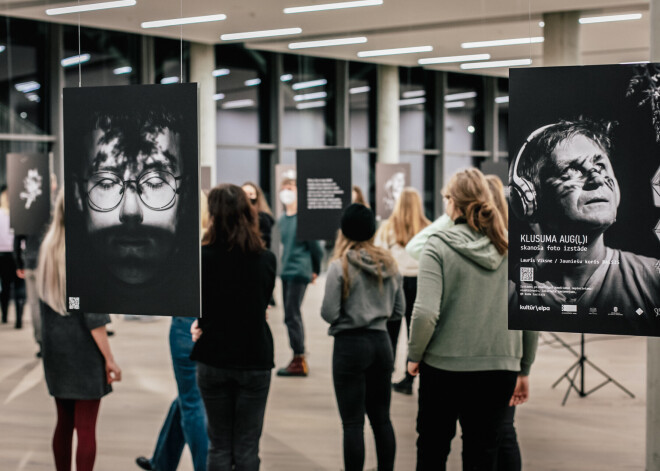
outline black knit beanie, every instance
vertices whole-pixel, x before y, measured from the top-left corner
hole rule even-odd
[[[358,242],[366,241],[372,238],[376,231],[376,221],[372,210],[361,204],[353,203],[344,210],[341,219],[341,230],[345,237],[351,240]]]

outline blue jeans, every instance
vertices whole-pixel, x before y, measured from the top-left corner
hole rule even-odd
[[[170,348],[175,376],[178,390],[178,396],[172,403],[169,412],[161,429],[151,462],[153,468],[158,471],[176,471],[185,444],[187,443],[191,452],[195,471],[205,471],[208,448],[208,438],[206,434],[206,413],[196,381],[196,362],[189,359],[194,344],[191,338],[190,327],[195,318],[173,317],[169,335]]]
[[[259,443],[262,431],[266,405],[271,379],[271,370],[244,370],[213,367],[200,362],[198,366],[198,382],[208,414],[208,432],[210,443],[208,458],[208,471],[223,471],[227,470],[244,471],[257,471],[260,465],[259,450]]]

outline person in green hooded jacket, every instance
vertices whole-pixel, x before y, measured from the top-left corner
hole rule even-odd
[[[509,405],[519,404],[527,400],[529,384],[527,379],[537,346],[537,334],[533,332],[508,331],[508,304],[507,286],[508,238],[505,215],[498,210],[483,174],[477,169],[470,169],[455,174],[443,191],[447,213],[454,222],[454,226],[431,235],[421,256],[417,295],[413,311],[409,344],[408,369],[411,374],[420,375],[417,454],[417,471],[444,469],[456,428],[456,420],[460,421],[463,435],[463,469],[475,470],[495,469],[498,449],[498,434]]]

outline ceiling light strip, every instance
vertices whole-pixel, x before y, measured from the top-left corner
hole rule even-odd
[[[477,97],[477,93],[473,91],[469,92],[465,92],[445,95],[444,99],[446,100],[444,101],[450,101],[463,100],[475,98]]]
[[[517,38],[497,40],[470,42],[462,43],[461,47],[465,49],[471,48],[488,47],[532,44],[545,42],[543,37],[526,37],[524,38]]]
[[[233,33],[225,34],[221,35],[220,39],[224,41],[237,40],[259,38],[290,35],[298,34],[302,33],[302,29],[297,27],[295,28],[289,28],[270,30],[255,31],[249,32],[237,33]]]
[[[304,109],[317,108],[323,107],[327,104],[326,103],[325,101],[317,101],[313,102],[310,102],[300,103],[296,105],[296,108],[300,110]]]
[[[192,17],[150,21],[141,23],[141,27],[145,29],[181,25],[211,22],[226,20],[227,16],[223,14],[214,14],[216,15],[211,15]]]
[[[335,46],[356,44],[367,43],[367,37],[353,37],[351,38],[343,38],[323,40],[302,42],[290,43],[288,46],[288,48],[293,50],[298,49]]]
[[[133,6],[137,4],[136,0],[117,0],[119,1],[114,1],[72,6],[48,9],[46,10],[46,14],[50,16],[75,13],[118,8]]]
[[[471,63],[461,64],[460,68],[464,70],[491,68],[508,67],[523,66],[532,65],[532,59],[518,59],[514,60],[493,61],[487,62]]]
[[[357,56],[362,58],[367,57],[373,57],[391,55],[410,54],[414,53],[427,52],[431,52],[434,48],[431,46],[417,46],[413,47],[409,47],[390,49],[363,51],[357,53]]]
[[[579,19],[579,24],[589,24],[611,22],[637,20],[642,18],[642,13],[637,13],[635,14],[629,14],[613,15],[593,17],[584,17]]]
[[[298,90],[302,89],[315,87],[319,86],[323,86],[327,84],[327,80],[325,79],[318,79],[320,80],[315,80],[311,81],[295,83],[291,86],[293,90]]]
[[[423,65],[436,64],[451,63],[471,61],[486,61],[491,58],[490,54],[473,54],[471,55],[449,56],[442,57],[426,58],[418,59],[418,64]]]
[[[382,5],[384,0],[357,0],[355,1],[341,2],[325,4],[314,5],[295,7],[290,7],[284,8],[283,12],[286,14],[290,14],[312,12],[361,7],[374,6]]]

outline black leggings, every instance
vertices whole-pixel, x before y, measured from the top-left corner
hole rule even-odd
[[[16,276],[16,266],[12,253],[6,252],[0,254],[0,281],[1,285],[0,298],[0,306],[2,319],[2,323],[6,323],[8,319],[8,309],[12,291],[13,290],[16,308],[16,326],[19,327],[22,325],[22,315],[25,302],[25,288],[24,281]]]
[[[405,311],[406,331],[409,337],[411,318],[417,290],[417,277],[403,277],[403,287],[405,300],[406,304]],[[390,338],[392,346],[394,358],[396,358],[397,343],[402,322],[399,318],[399,320],[387,322],[387,328]]]
[[[391,378],[393,367],[393,357],[389,338],[386,332],[382,331],[364,329],[338,333],[335,339],[333,355],[333,378],[336,397],[343,427],[344,462],[346,471],[362,471],[365,459],[364,432],[365,412],[369,419],[375,438],[378,466],[378,471],[392,471],[394,466],[395,448],[395,437],[390,418]]]

